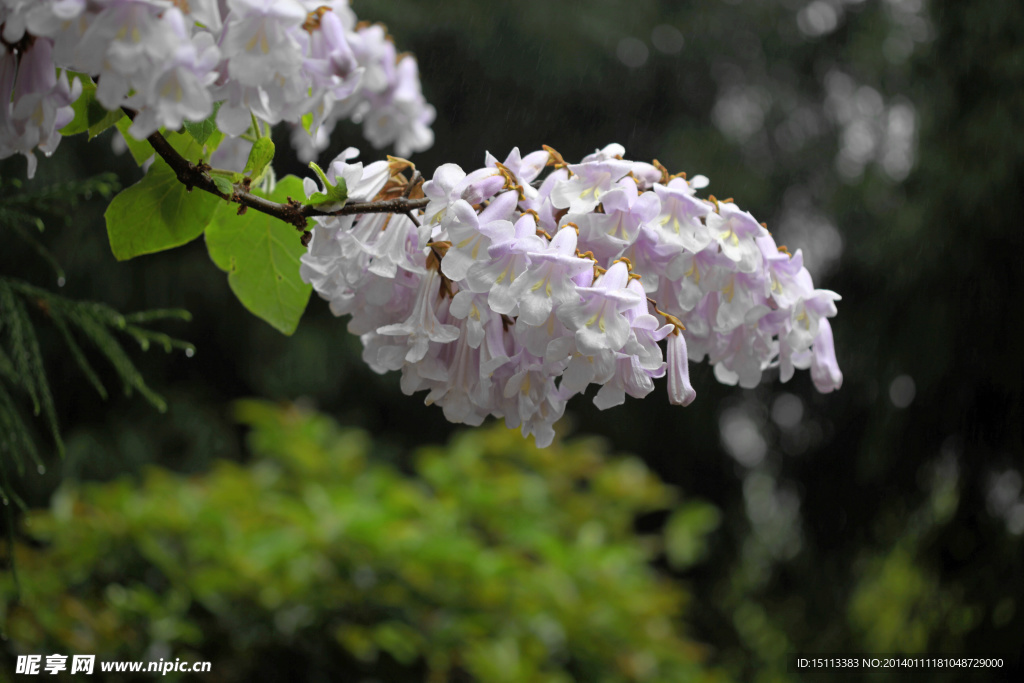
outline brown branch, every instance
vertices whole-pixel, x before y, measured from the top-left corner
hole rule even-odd
[[[408,214],[413,211],[425,208],[429,202],[427,198],[413,200],[402,197],[387,200],[367,202],[348,203],[339,210],[328,212],[322,211],[311,205],[300,205],[302,215],[307,217],[324,216],[340,216],[370,213],[397,213]]]
[[[255,195],[236,186],[231,195],[222,193],[207,172],[210,168],[206,163],[193,164],[183,157],[158,131],[146,138],[156,152],[175,173],[178,179],[189,191],[196,188],[241,205],[240,211],[250,208],[274,217],[292,225],[301,232],[307,231],[307,218],[322,216],[339,216],[369,213],[399,213],[411,216],[413,211],[425,208],[429,199],[410,199],[403,197],[377,202],[360,202],[347,204],[339,210],[327,212],[291,199],[285,205]]]

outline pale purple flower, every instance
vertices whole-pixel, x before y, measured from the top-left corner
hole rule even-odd
[[[521,211],[534,211],[538,217],[537,223],[539,227],[551,233],[556,232],[559,226],[556,216],[559,212],[554,206],[550,200],[551,193],[556,186],[568,178],[568,170],[561,168],[551,173],[544,179],[536,193],[527,193],[525,200],[520,202]]]
[[[717,213],[713,212],[708,214],[706,221],[714,239],[720,246],[723,254],[731,260],[737,263],[740,270],[744,272],[753,272],[761,266],[761,250],[755,242],[755,238],[767,236],[767,230],[756,221],[753,216],[731,203],[721,202]]]
[[[641,366],[636,356],[621,354],[617,354],[615,365],[615,371],[610,379],[602,386],[593,399],[594,405],[601,411],[624,403],[626,393],[635,398],[642,398],[649,394],[654,388],[652,377],[664,375],[664,369],[655,374]]]
[[[519,321],[529,325],[542,325],[549,317],[554,307],[561,304],[579,301],[579,295],[571,278],[588,269],[592,270],[593,262],[576,256],[577,234],[570,226],[558,231],[549,244],[543,245],[541,250],[528,253],[532,264],[529,268],[515,279],[509,293],[517,301]]]
[[[371,201],[385,185],[390,177],[390,170],[387,161],[376,161],[364,167],[362,162],[348,163],[349,159],[355,158],[360,154],[357,149],[350,147],[339,154],[329,165],[325,174],[329,183],[337,185],[340,179],[344,179],[346,183],[348,202],[360,202]],[[307,177],[302,180],[307,199],[319,192],[326,193],[326,188],[321,186],[314,179]],[[318,207],[325,211],[337,210],[342,206],[337,203],[326,203]]]
[[[836,359],[832,329],[828,319],[824,318],[819,321],[819,328],[813,344],[813,357],[810,368],[813,383],[819,392],[827,393],[838,389],[842,386],[843,376]]]
[[[422,151],[433,145],[433,133],[429,126],[435,118],[435,109],[424,101],[420,88],[417,62],[407,55],[396,65],[394,86],[384,95],[368,95],[368,101],[374,105],[354,118],[363,122],[363,134],[375,147],[380,148],[393,143],[399,156],[407,156],[417,151]]]
[[[543,250],[544,246],[542,239],[536,235],[536,224],[531,215],[525,214],[513,225],[506,221],[491,225],[500,228],[490,235],[493,244],[488,248],[489,261],[476,262],[467,272],[466,283],[471,290],[479,293],[488,292],[488,304],[495,311],[502,314],[514,315],[517,307],[517,300],[510,294],[513,282],[529,265],[529,254]]]
[[[580,237],[599,258],[613,258],[636,240],[642,225],[654,219],[660,209],[660,202],[656,194],[650,192],[638,193],[637,184],[631,179],[625,178],[601,196],[601,202],[604,208],[605,213],[587,213],[581,216],[570,213],[565,220],[574,219],[580,229]]]
[[[596,150],[592,153],[582,158],[581,163],[586,163],[606,161],[616,159],[621,160],[626,152],[625,148],[619,143],[612,143],[602,148]]]
[[[447,231],[451,246],[446,253],[441,265],[444,275],[453,280],[463,280],[473,264],[487,258],[487,250],[491,243],[490,234],[500,234],[501,230],[512,226],[510,219],[516,207],[516,194],[512,192],[505,192],[496,196],[478,215],[466,200],[458,200],[452,207],[451,221],[448,226]]]
[[[360,84],[365,67],[360,67],[346,37],[346,33],[340,17],[334,11],[327,11],[320,19],[318,28],[311,33],[309,53],[303,63],[303,70],[309,74],[316,85],[328,89],[338,99],[349,97]]]
[[[717,244],[695,254],[685,251],[681,252],[668,266],[662,291],[672,295],[675,303],[681,311],[691,311],[707,293],[717,290],[724,286],[724,280],[732,274],[732,270],[723,266],[723,260],[732,265],[730,261],[720,253]]]
[[[553,441],[554,436],[553,423],[564,414],[565,402],[555,385],[554,379],[542,360],[523,352],[518,369],[508,380],[504,387],[506,425],[512,429],[521,425],[523,435],[533,434],[538,447],[545,447]]]
[[[686,340],[683,333],[678,331],[668,336],[667,347],[667,366],[668,382],[667,387],[670,404],[688,406],[695,398],[697,393],[690,382]]]
[[[220,60],[220,53],[211,34],[200,31],[193,40],[187,31],[183,15],[175,7],[164,12],[161,21],[179,40],[172,54],[161,64],[162,70],[153,74],[146,85],[126,101],[126,105],[139,111],[128,133],[139,139],[144,139],[161,127],[179,129],[184,121],[201,121],[212,113],[213,101],[208,88],[218,77],[214,70]]]
[[[26,157],[28,163],[27,176],[32,179],[38,164],[33,151],[37,148],[47,156],[54,152],[61,139],[60,129],[73,119],[72,102],[81,92],[82,86],[79,80],[69,83],[66,71],[61,71],[58,77],[52,59],[52,42],[48,39],[40,38],[18,58],[1,45],[0,62],[0,159],[19,152]]]
[[[447,343],[455,341],[459,336],[459,329],[453,325],[443,324],[437,319],[437,307],[440,302],[439,286],[439,274],[434,270],[429,270],[422,279],[412,313],[404,323],[383,326],[376,331],[380,335],[406,338],[406,351],[403,358],[406,363],[415,363],[425,358],[430,342]]]
[[[455,294],[450,305],[449,311],[453,318],[464,320],[463,333],[470,345],[474,348],[478,348],[485,339],[485,324],[497,315],[487,306],[487,295],[479,293],[474,293],[469,290],[462,290]]]
[[[522,186],[524,194],[527,198],[536,197],[537,189],[531,185],[544,169],[550,157],[548,152],[542,150],[530,153],[526,157],[522,157],[519,148],[515,147],[502,163],[516,178]],[[485,158],[485,166],[489,168],[497,168],[498,159],[487,152]]]
[[[740,326],[727,333],[713,332],[706,338],[709,360],[715,367],[715,376],[720,382],[730,385],[738,384],[744,388],[753,388],[759,384],[763,371],[770,367],[772,359],[778,355],[779,343],[767,329],[758,321]],[[709,314],[713,314],[715,297],[710,297]],[[687,333],[692,331],[688,325]],[[688,343],[691,338],[688,334]]]
[[[446,230],[455,218],[449,214],[449,209],[460,200],[464,200],[471,205],[477,204],[499,192],[504,184],[504,178],[493,169],[480,169],[468,175],[456,164],[444,164],[436,170],[432,179],[424,183],[423,192],[429,202],[424,212],[425,221],[432,224],[437,224]]]
[[[594,354],[588,355],[577,351],[571,355],[569,362],[561,378],[560,390],[571,395],[584,392],[591,383],[603,385],[612,379],[617,369],[617,353],[606,349]]]
[[[569,165],[572,177],[555,185],[551,192],[551,204],[557,208],[566,208],[573,214],[591,212],[601,201],[602,195],[611,190],[615,184],[629,173],[631,169],[630,162],[614,159]]]
[[[624,312],[630,325],[630,339],[623,348],[623,352],[636,357],[642,368],[652,371],[660,371],[664,362],[662,353],[658,343],[667,337],[674,329],[673,325],[660,323],[657,317],[649,313],[645,290],[639,280],[631,279],[627,285],[627,289],[637,294],[638,301]]]
[[[710,213],[712,206],[708,203],[695,197],[694,192],[687,182],[679,177],[670,181],[668,185],[654,184],[654,191],[661,201],[661,212],[654,222],[658,227],[658,234],[663,242],[686,250],[692,253],[700,252],[710,244],[714,237],[708,226],[702,220]]]
[[[728,275],[718,294],[718,308],[714,328],[717,332],[728,332],[743,324],[754,323],[771,310],[766,304],[767,284],[760,273],[749,273],[737,272]]]
[[[558,317],[567,328],[574,331],[577,347],[584,355],[593,355],[604,349],[616,352],[623,347],[629,338],[630,326],[624,314],[625,310],[636,305],[641,296],[625,287],[630,276],[626,267],[622,262],[614,264],[600,277],[595,281],[594,286],[578,288],[582,301],[562,305],[558,310]]]
[[[479,349],[469,344],[464,334],[456,344],[448,346],[453,349],[447,363],[447,374],[446,381],[437,385],[428,395],[424,401],[428,405],[435,403],[442,406],[445,417],[450,423],[480,426],[489,412],[481,407],[488,404],[489,380],[482,378],[479,369]]]
[[[642,283],[646,292],[653,293],[658,290],[662,279],[667,273],[669,266],[679,253],[678,248],[662,242],[657,230],[651,226],[655,223],[649,222],[641,225],[636,239],[622,251],[616,254],[616,257],[628,258],[636,273],[642,273]]]
[[[661,180],[662,174],[661,170],[654,165],[643,162],[637,162],[633,161],[632,166],[631,173],[640,189],[645,191],[653,188],[655,184]]]
[[[244,86],[261,86],[275,78],[293,76],[302,64],[302,55],[299,42],[291,30],[299,27],[306,20],[307,13],[303,5],[295,0],[227,0],[230,10],[221,47],[228,62],[228,71],[232,79]]]
[[[393,278],[399,269],[422,274],[424,268],[422,262],[422,250],[426,245],[422,243],[415,225],[408,217],[396,214],[385,214],[385,224],[374,242],[366,247],[366,252],[373,257],[368,268],[370,272],[385,278]]]
[[[396,52],[394,44],[386,39],[386,33],[383,26],[375,24],[364,27],[348,36],[347,41],[359,64],[363,65],[366,70],[363,82],[364,86],[369,92],[378,93],[385,91],[394,81],[394,72],[396,60]]]

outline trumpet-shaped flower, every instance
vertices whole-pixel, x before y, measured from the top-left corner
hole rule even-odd
[[[577,348],[583,354],[592,355],[604,350],[619,351],[629,339],[630,325],[623,312],[643,300],[640,295],[626,287],[629,277],[629,273],[625,264],[620,262],[614,264],[590,287],[578,287],[580,301],[563,305],[558,309],[558,317],[568,329],[574,331]]]

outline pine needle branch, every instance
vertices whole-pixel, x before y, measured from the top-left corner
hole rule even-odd
[[[96,195],[108,200],[121,187],[114,173],[104,173],[87,179],[62,182],[29,191],[22,190],[22,184],[19,179],[0,180],[0,188],[5,196],[0,201],[0,212],[5,211],[16,212],[29,217],[33,221],[40,215],[63,215],[70,223],[70,215],[67,210],[76,207],[83,201],[87,201]]]
[[[56,328],[76,364],[100,396],[106,400],[108,391],[78,340],[83,337],[107,360],[119,378],[126,397],[137,392],[162,413],[167,409],[166,401],[149,387],[116,334],[131,336],[145,351],[154,343],[169,352],[175,349],[193,350],[192,344],[143,326],[151,322],[171,319],[188,320],[192,317],[186,310],[162,309],[125,315],[102,303],[73,300],[18,280],[0,278],[0,472],[7,461],[13,461],[20,475],[24,475],[26,461],[33,462],[41,472],[44,466],[34,439],[19,409],[13,389],[27,396],[36,416],[43,416],[58,453],[63,456],[64,446],[57,420],[53,397],[43,364],[43,359],[29,307],[36,310]],[[9,487],[0,483],[0,495],[7,497],[10,492]]]
[[[72,334],[67,321],[61,312],[51,310],[51,317],[55,326],[61,334],[76,363],[102,399],[106,400],[109,397],[105,387]]]
[[[53,269],[58,281],[63,282],[65,278],[64,272],[54,255],[39,241],[34,233],[43,233],[46,225],[40,216],[61,217],[65,225],[70,225],[74,209],[83,201],[97,195],[108,200],[120,187],[115,173],[104,173],[89,179],[64,182],[25,192],[19,179],[0,179],[0,228],[6,228],[27,244]]]

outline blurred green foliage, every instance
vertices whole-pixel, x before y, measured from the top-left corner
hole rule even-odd
[[[94,652],[102,659],[133,659],[159,652],[214,663],[208,680],[317,680],[361,673],[387,680],[401,680],[572,681],[655,681],[726,680],[706,666],[707,649],[693,642],[682,627],[688,592],[648,565],[664,549],[661,535],[634,535],[635,516],[674,505],[677,496],[634,457],[608,458],[597,440],[579,440],[539,450],[502,426],[460,434],[448,446],[417,449],[411,474],[377,461],[369,436],[298,408],[251,401],[238,404],[238,416],[253,428],[248,439],[255,457],[246,467],[221,461],[206,475],[188,478],[151,467],[139,483],[127,478],[104,484],[65,484],[55,496],[50,511],[31,514],[24,523],[33,544],[17,547],[23,575],[21,600],[5,603],[6,633],[16,651]],[[687,560],[709,530],[708,512],[675,516],[671,535]]]

